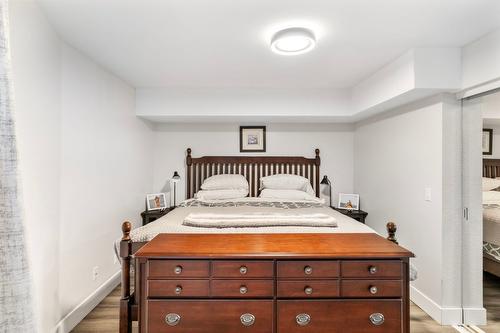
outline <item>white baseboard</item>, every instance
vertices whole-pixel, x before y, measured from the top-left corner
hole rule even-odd
[[[465,307],[463,310],[464,314],[464,324],[469,325],[486,325],[487,323],[487,316],[486,309],[484,308],[469,308]]]
[[[105,282],[95,291],[79,304],[58,323],[55,329],[55,333],[68,333],[79,323],[108,295],[120,284],[121,271],[119,271],[110,278]]]
[[[425,312],[441,325],[458,325],[462,324],[462,308],[452,307],[441,307],[431,299],[412,285],[410,288],[410,296],[411,300]]]

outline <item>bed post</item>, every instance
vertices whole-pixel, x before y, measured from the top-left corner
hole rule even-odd
[[[187,152],[186,163],[187,171],[186,169],[187,175],[186,179],[187,193],[186,191],[187,196],[186,199],[188,199],[192,198],[191,191],[191,171],[192,161],[191,152],[192,152],[191,148],[187,148]]]
[[[319,154],[320,154],[320,151],[317,147],[317,149],[315,149],[315,179],[316,195],[319,199],[320,195],[320,173],[319,175],[320,169],[320,162],[321,162]]]
[[[120,256],[122,260],[121,289],[120,312],[120,316],[119,333],[131,333],[131,321],[132,323],[131,311],[130,278],[131,248],[132,243],[130,237],[131,223],[126,220],[122,225],[122,230],[123,236],[120,245]]]
[[[387,239],[390,241],[396,243],[394,244],[398,244],[398,242],[395,235],[397,230],[397,227],[395,223],[393,222],[389,222],[388,224],[387,222],[387,227],[388,235]]]

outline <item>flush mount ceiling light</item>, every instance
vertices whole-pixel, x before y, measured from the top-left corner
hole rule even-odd
[[[273,36],[271,40],[271,50],[277,54],[286,55],[295,55],[302,54],[308,52],[314,48],[316,43],[315,37],[312,31],[305,28],[296,27],[277,31]]]

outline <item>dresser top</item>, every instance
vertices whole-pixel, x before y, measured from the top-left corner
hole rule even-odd
[[[140,258],[260,258],[264,259],[283,258],[297,259],[304,258],[346,258],[376,258],[385,259],[414,257],[413,253],[397,245],[374,233],[311,234],[221,234],[160,234],[141,248],[134,256]]]

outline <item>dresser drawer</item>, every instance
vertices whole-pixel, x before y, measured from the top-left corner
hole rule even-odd
[[[388,300],[358,301],[344,300],[312,301],[308,300],[296,301],[288,301],[280,300],[277,305],[278,325],[278,333],[330,333],[334,332],[351,333],[402,333],[401,317],[402,305],[400,301]]]
[[[341,296],[344,297],[400,297],[402,296],[402,289],[403,285],[401,280],[342,280],[341,285]]]
[[[363,278],[402,278],[402,265],[401,261],[391,261],[376,260],[372,261],[342,261],[342,277]]]
[[[148,263],[148,278],[182,278],[209,277],[209,261],[189,260],[150,260]]]
[[[212,261],[212,276],[218,278],[274,278],[274,269],[272,261]]]
[[[277,272],[278,278],[333,278],[339,276],[339,261],[279,261],[277,265]]]
[[[277,290],[277,296],[285,298],[314,298],[339,297],[339,282],[336,280],[325,281],[319,280],[311,280],[307,281],[278,281]]]
[[[272,298],[274,294],[274,280],[211,280],[211,291],[213,297],[233,297],[240,298],[267,297]]]
[[[148,297],[176,297],[180,298],[185,297],[209,297],[209,280],[149,280],[147,290]]]
[[[147,329],[148,333],[166,332],[193,333],[249,332],[260,333],[272,333],[273,329],[273,303],[271,300],[255,301],[230,301],[216,300],[198,301],[176,300],[171,301],[149,300],[147,305],[148,307],[147,320]]]

